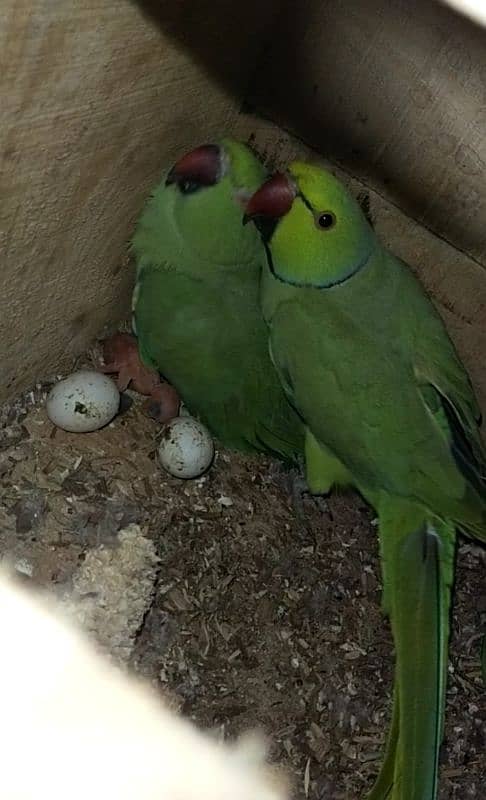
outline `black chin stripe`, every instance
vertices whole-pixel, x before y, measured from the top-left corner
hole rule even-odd
[[[312,206],[305,196],[300,190],[297,195],[302,201],[304,204],[310,211],[313,215],[315,214],[314,210]]]
[[[266,246],[269,243],[274,233],[280,219],[273,219],[266,217],[255,217],[253,221],[261,235],[263,241]]]
[[[268,242],[264,241],[264,245],[266,253],[268,265],[270,272],[275,276],[273,277],[279,278],[276,274],[274,269],[273,260],[270,248]]]

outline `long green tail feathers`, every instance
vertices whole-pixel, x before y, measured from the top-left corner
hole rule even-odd
[[[455,531],[451,526],[439,521],[419,521],[416,508],[407,520],[407,511],[390,510],[381,517],[380,539],[383,569],[385,609],[390,615],[396,655],[393,713],[384,762],[368,800],[434,800],[437,796],[438,760],[443,731],[449,632],[449,614],[455,550]]]

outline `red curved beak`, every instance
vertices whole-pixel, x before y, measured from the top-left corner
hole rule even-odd
[[[214,144],[203,145],[184,155],[173,167],[170,171],[166,180],[166,185],[183,182],[187,182],[202,186],[210,186],[216,184],[220,178],[222,173],[222,154],[219,146]]]
[[[253,219],[260,217],[273,219],[277,219],[289,212],[297,193],[296,187],[290,177],[286,173],[278,172],[269,179],[255,192],[247,203],[243,224]]]

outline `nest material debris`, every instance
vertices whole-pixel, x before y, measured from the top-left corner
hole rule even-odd
[[[382,616],[380,574],[376,533],[369,510],[356,495],[331,497],[327,515],[308,497],[304,501],[308,524],[300,525],[293,511],[284,473],[266,458],[251,458],[219,450],[213,469],[201,479],[185,482],[162,473],[156,458],[158,425],[141,413],[139,398],[105,430],[79,436],[54,429],[42,408],[48,386],[41,386],[2,412],[0,434],[0,555],[8,556],[25,579],[50,588],[63,598],[84,594],[80,612],[98,640],[172,699],[172,703],[220,738],[229,738],[261,726],[272,741],[272,758],[289,766],[295,777],[295,797],[313,800],[355,800],[364,796],[377,772],[389,720],[393,659],[389,626]],[[486,693],[480,675],[479,638],[486,625],[486,552],[469,543],[461,545],[458,561],[445,741],[441,759],[441,800],[483,797],[486,784]],[[133,589],[124,606],[116,575]]]

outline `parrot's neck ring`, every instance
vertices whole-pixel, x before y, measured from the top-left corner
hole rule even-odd
[[[300,288],[311,288],[319,290],[332,288],[343,284],[353,277],[365,267],[368,263],[372,253],[372,249],[367,253],[365,257],[341,276],[334,280],[321,282],[305,281],[294,279],[280,275],[275,267],[269,245],[265,243],[269,268],[274,277],[283,283]]]

